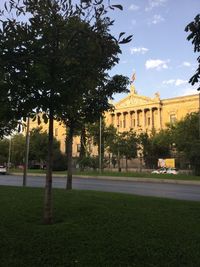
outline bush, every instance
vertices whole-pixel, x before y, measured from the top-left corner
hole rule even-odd
[[[78,163],[79,165],[81,170],[82,170],[89,168],[93,168],[91,169],[96,170],[98,168],[99,164],[99,162],[98,157],[92,157],[88,156],[90,157],[85,157],[79,160],[78,159]]]
[[[53,161],[53,171],[62,171],[67,170],[67,157],[66,155],[62,153],[59,150],[54,152]]]

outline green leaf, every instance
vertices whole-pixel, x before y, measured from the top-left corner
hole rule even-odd
[[[123,10],[123,6],[121,5],[113,5],[110,7],[116,8],[122,10]]]

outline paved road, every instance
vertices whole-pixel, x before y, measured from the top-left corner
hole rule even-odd
[[[186,200],[191,200],[200,201],[200,185],[189,185],[158,183],[141,182],[119,181],[107,180],[103,179],[87,178],[73,178],[73,189],[93,190],[111,192],[117,192],[133,194],[138,195],[149,196],[153,196],[177,199]],[[0,185],[18,186],[22,186],[22,176],[6,175],[0,175]],[[39,177],[29,176],[27,180],[27,186],[34,187],[44,187],[45,181],[45,177]],[[53,188],[65,188],[66,178],[58,177],[54,177],[53,182]]]

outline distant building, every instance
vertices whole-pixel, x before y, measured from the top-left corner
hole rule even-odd
[[[199,108],[199,94],[172,98],[166,99],[161,99],[159,93],[156,93],[153,98],[148,97],[139,95],[136,91],[133,83],[135,75],[131,85],[130,92],[127,96],[118,102],[112,105],[115,107],[114,111],[105,113],[105,117],[106,125],[112,125],[117,128],[119,132],[128,131],[131,129],[137,133],[144,132],[150,133],[154,129],[158,131],[165,129],[167,124],[171,124],[182,119],[188,114],[193,112],[197,112]],[[64,125],[58,122],[54,122],[54,135],[60,143],[61,152],[65,152],[66,144],[65,146],[66,138],[66,129]],[[79,156],[80,148],[80,138],[75,136],[73,144],[73,156]],[[97,154],[97,150],[91,142],[89,144],[90,152],[93,154]],[[38,127],[37,122],[31,121],[31,128]],[[41,123],[40,127],[42,126],[44,131],[48,129],[47,125]]]
[[[193,112],[197,112],[199,108],[199,94],[172,98],[166,99],[160,99],[159,93],[156,93],[153,98],[142,96],[137,93],[132,85],[130,92],[127,96],[118,102],[114,104],[115,108],[113,112],[106,113],[106,124],[109,125],[111,124],[115,127],[120,131],[128,131],[132,129],[137,132],[150,132],[153,128],[157,131],[166,128],[166,124],[171,124],[182,119],[189,113]]]

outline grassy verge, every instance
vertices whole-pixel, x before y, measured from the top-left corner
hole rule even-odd
[[[175,175],[171,174],[154,174],[142,172],[117,172],[105,171],[101,173],[100,173],[97,171],[86,171],[82,172],[78,171],[76,171],[75,170],[74,175],[78,175],[95,176],[95,177],[102,176],[106,176],[115,177],[113,176],[120,177],[134,177],[162,179],[182,180],[195,181],[200,181],[200,176],[189,175],[185,174],[179,174]],[[44,174],[47,172],[44,170],[28,170],[29,175],[30,174],[33,173]],[[58,171],[53,173],[56,175],[57,174],[66,175],[67,172],[65,171]],[[10,170],[10,174],[11,173],[15,172],[22,173],[22,170],[12,169],[14,170]]]
[[[43,189],[0,187],[0,256],[0,266],[6,267],[13,266],[35,266],[60,266],[109,267],[130,266],[145,267],[149,266],[160,267],[179,266],[192,267],[200,266],[200,206],[198,202],[179,201],[119,194],[98,192],[54,190],[54,212],[55,224],[48,226],[41,224],[43,196]]]

